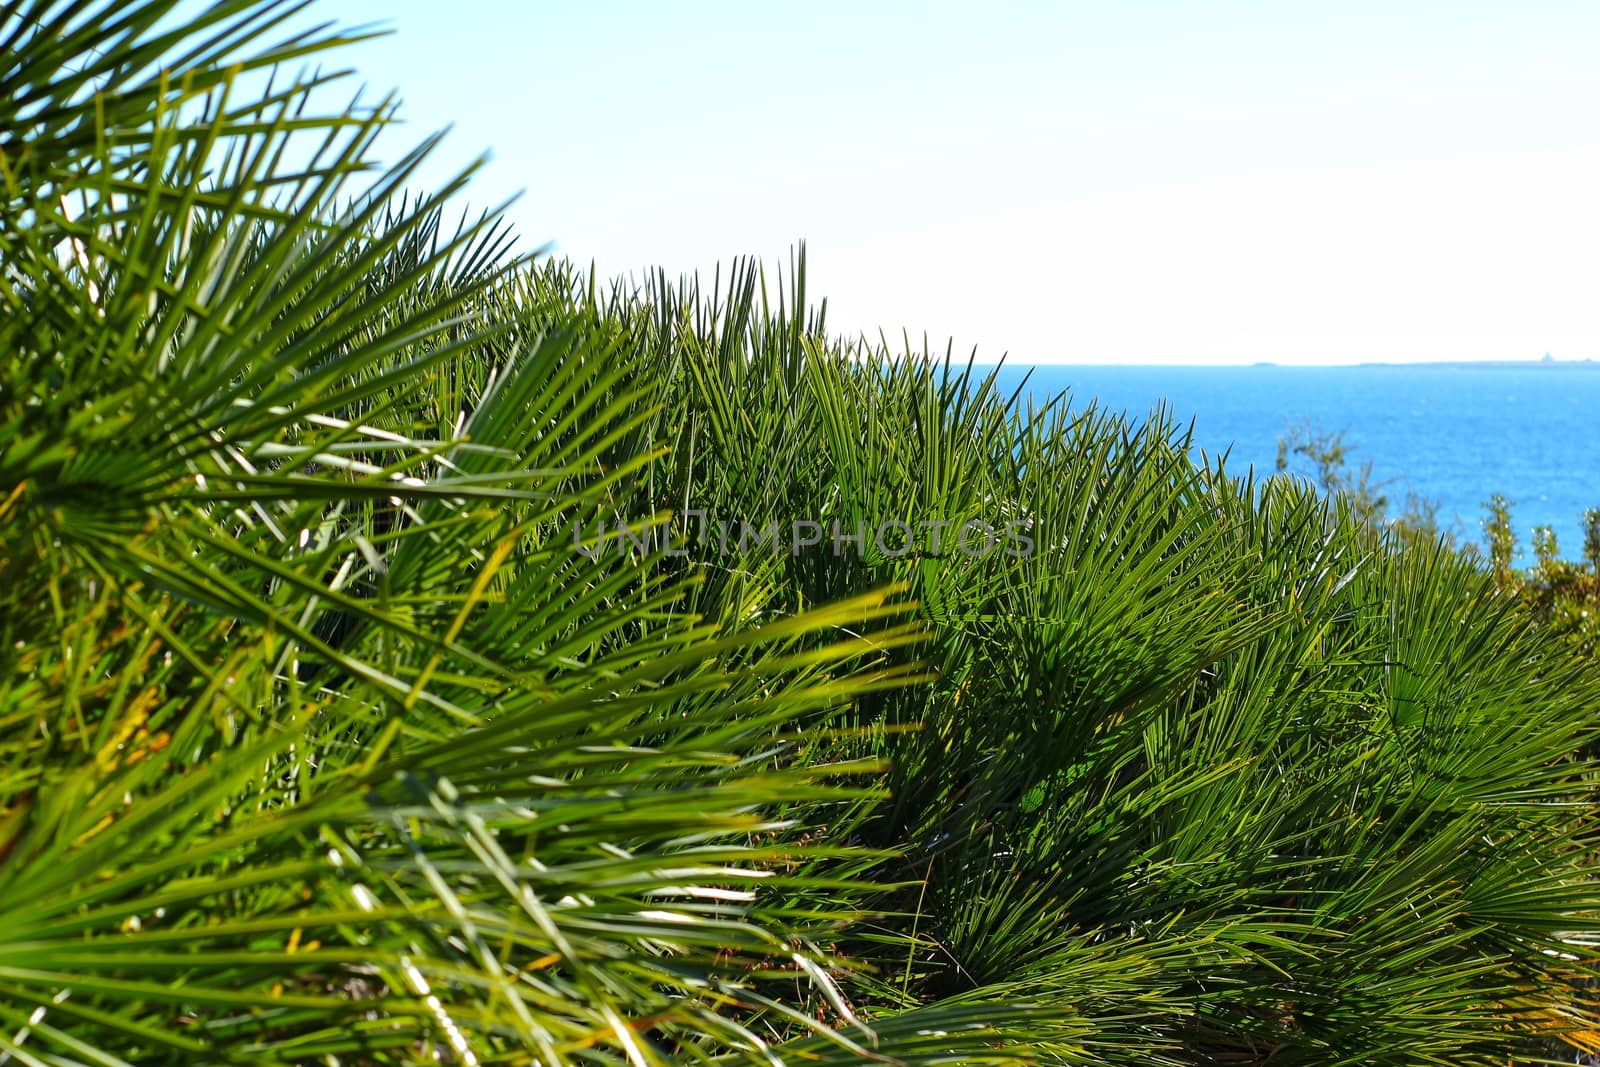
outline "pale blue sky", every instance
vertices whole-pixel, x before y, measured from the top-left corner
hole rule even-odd
[[[477,202],[526,190],[511,214],[528,247],[544,243],[609,275],[659,264],[677,272],[752,252],[777,265],[797,238],[808,242],[812,292],[827,295],[835,328],[956,338],[958,350],[1035,362],[1347,362],[1371,360],[1600,357],[1600,2],[1299,2],[885,3],[539,2],[327,0],[313,10],[349,25],[384,20],[397,32],[347,55],[374,88],[399,88],[415,134],[455,123],[434,175],[487,149],[494,157],[474,188]]]

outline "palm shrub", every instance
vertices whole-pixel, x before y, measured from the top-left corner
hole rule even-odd
[[[498,312],[519,282],[493,215],[451,229],[440,222],[444,197],[401,197],[428,145],[384,171],[370,149],[394,111],[389,101],[327,105],[332,78],[282,69],[351,39],[323,27],[268,44],[296,7],[230,0],[194,14],[154,0],[122,6],[19,2],[0,8],[0,267],[3,271],[0,497],[4,680],[0,685],[0,1058],[28,1064],[200,1062],[380,1063],[779,1058],[857,1059],[879,1042],[905,1060],[1000,1054],[993,1012],[948,1012],[881,1036],[849,1022],[828,943],[860,903],[862,851],[801,840],[785,813],[860,803],[863,761],[799,762],[791,723],[904,680],[913,668],[884,659],[916,633],[881,592],[806,613],[749,611],[768,597],[758,575],[726,600],[644,561],[584,555],[569,536],[656,457],[623,448],[649,414],[621,389],[612,333],[563,313],[530,326]]]
[[[1161,411],[1143,419],[1001,393],[996,375],[929,352],[832,339],[798,262],[774,285],[749,262],[715,278],[601,283],[564,265],[516,261],[493,214],[445,226],[443,197],[404,196],[425,147],[385,171],[371,157],[392,104],[327,106],[330,79],[281,69],[350,40],[325,28],[263,45],[294,9],[231,1],[178,25],[167,1],[107,11],[43,1],[7,5],[0,32],[17,61],[0,76],[5,362],[0,458],[5,670],[0,718],[0,1054],[24,1063],[617,1061],[1498,1064],[1565,1042],[1594,1045],[1595,895],[1588,824],[1598,678],[1590,661],[1552,643],[1474,561],[1421,539],[1385,539],[1350,500],[1192,460],[1189,438]],[[1015,527],[1032,549],[1012,554],[931,545],[922,525]],[[730,546],[718,522],[790,529],[798,519],[821,537]],[[681,553],[616,536],[616,521],[671,537]],[[874,536],[891,519],[919,529],[911,544]]]
[[[883,1014],[929,1004],[1030,1002],[1068,1033],[1032,1048],[1055,1062],[1499,1063],[1544,1053],[1552,1040],[1593,1048],[1594,891],[1588,823],[1597,678],[1591,662],[1549,642],[1523,607],[1498,593],[1482,563],[1441,543],[1384,534],[1355,503],[1282,477],[1260,483],[1190,459],[1190,440],[1160,411],[1140,421],[1056,399],[1040,408],[999,392],[995,375],[922,352],[831,341],[796,272],[775,300],[760,269],[744,263],[707,293],[695,279],[619,283],[606,292],[560,263],[544,269],[537,299],[613,324],[665,413],[648,438],[672,450],[658,481],[636,486],[635,513],[666,506],[759,526],[775,516],[832,523],[1023,518],[1037,549],[1023,559],[853,542],[732,555],[712,536],[693,565],[727,573],[776,566],[787,605],[805,606],[893,581],[912,589],[931,632],[914,650],[936,669],[935,681],[857,701],[841,751],[887,759],[889,795],[832,824],[836,833],[890,851],[877,875],[890,884],[845,944],[870,967],[846,987]]]

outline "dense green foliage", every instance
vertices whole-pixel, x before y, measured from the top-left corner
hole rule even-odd
[[[1483,543],[1467,538],[1458,527],[1442,527],[1438,520],[1439,502],[1413,490],[1406,490],[1402,506],[1394,507],[1388,494],[1392,486],[1375,478],[1370,458],[1357,466],[1343,430],[1331,430],[1303,420],[1290,426],[1278,443],[1277,474],[1292,477],[1291,457],[1299,457],[1309,469],[1303,474],[1323,493],[1341,495],[1358,519],[1384,528],[1392,538],[1413,546],[1442,541],[1465,555],[1481,558],[1494,575],[1497,589],[1520,600],[1550,639],[1574,644],[1582,652],[1593,655],[1600,649],[1600,509],[1589,509],[1583,516],[1584,544],[1580,560],[1564,559],[1553,528],[1539,525],[1532,530],[1533,564],[1522,568],[1517,565],[1518,544],[1510,501],[1498,493],[1484,504]]]
[[[1554,640],[1569,642],[1591,656],[1600,651],[1600,509],[1589,509],[1583,517],[1584,543],[1581,560],[1564,560],[1553,529],[1545,525],[1533,528],[1534,565],[1521,570],[1514,565],[1517,545],[1509,502],[1497,494],[1486,505],[1485,530],[1489,560],[1500,589],[1521,599]]]
[[[1591,1045],[1599,899],[1588,831],[1600,674],[1447,545],[1383,537],[1340,496],[1195,465],[1173,426],[1066,404],[1023,409],[970,368],[832,341],[796,267],[772,286],[748,263],[724,279],[605,287],[565,266],[512,260],[493,217],[448,230],[435,200],[397,200],[421,156],[375,172],[367,156],[391,108],[324,107],[328,86],[252,74],[344,42],[325,30],[263,48],[281,8],[230,0],[167,31],[168,0],[100,9],[44,0],[0,8],[0,345],[0,1056],[23,1064],[556,1062],[1500,1064],[1559,1039]],[[1017,534],[987,553],[952,535],[975,523]],[[724,533],[778,525],[777,545]]]

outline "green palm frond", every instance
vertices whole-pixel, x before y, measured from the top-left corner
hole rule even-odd
[[[410,1061],[436,1050],[465,1063],[531,1050],[553,1059],[747,1054],[828,1020],[790,1011],[773,1034],[760,988],[798,976],[826,988],[827,954],[806,939],[839,925],[865,884],[833,877],[838,903],[769,910],[748,887],[818,880],[784,873],[807,857],[783,809],[858,803],[866,764],[798,765],[790,723],[911,677],[882,657],[912,638],[880,595],[751,629],[682,611],[694,587],[640,559],[587,557],[568,535],[653,456],[612,457],[640,419],[599,334],[580,323],[547,322],[532,332],[485,319],[514,268],[492,215],[441,237],[443,198],[397,201],[427,146],[365,188],[371,143],[390,111],[314,113],[317,78],[237,104],[241,74],[343,42],[337,34],[301,38],[229,68],[220,64],[290,12],[258,4],[221,4],[174,38],[154,29],[171,5],[145,4],[104,30],[75,30],[83,11],[62,4],[8,8],[6,21],[28,58],[7,123],[6,426],[0,445],[8,587],[0,871],[0,1051],[23,1062]],[[433,392],[441,374],[489,364],[496,369],[472,392]],[[321,143],[304,166],[283,166],[308,139]]]

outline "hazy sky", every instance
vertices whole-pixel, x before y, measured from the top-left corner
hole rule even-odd
[[[523,238],[615,274],[659,264],[677,272],[752,252],[776,266],[798,238],[808,242],[811,291],[826,296],[836,329],[955,338],[958,350],[1035,362],[1311,362],[1600,356],[1600,2],[1360,0],[1030,3],[712,2],[328,0],[313,10],[347,24],[386,21],[396,34],[348,53],[373,88],[399,88],[416,134],[454,123],[435,176],[487,149],[494,155],[474,197],[484,202],[525,189],[512,214]]]

